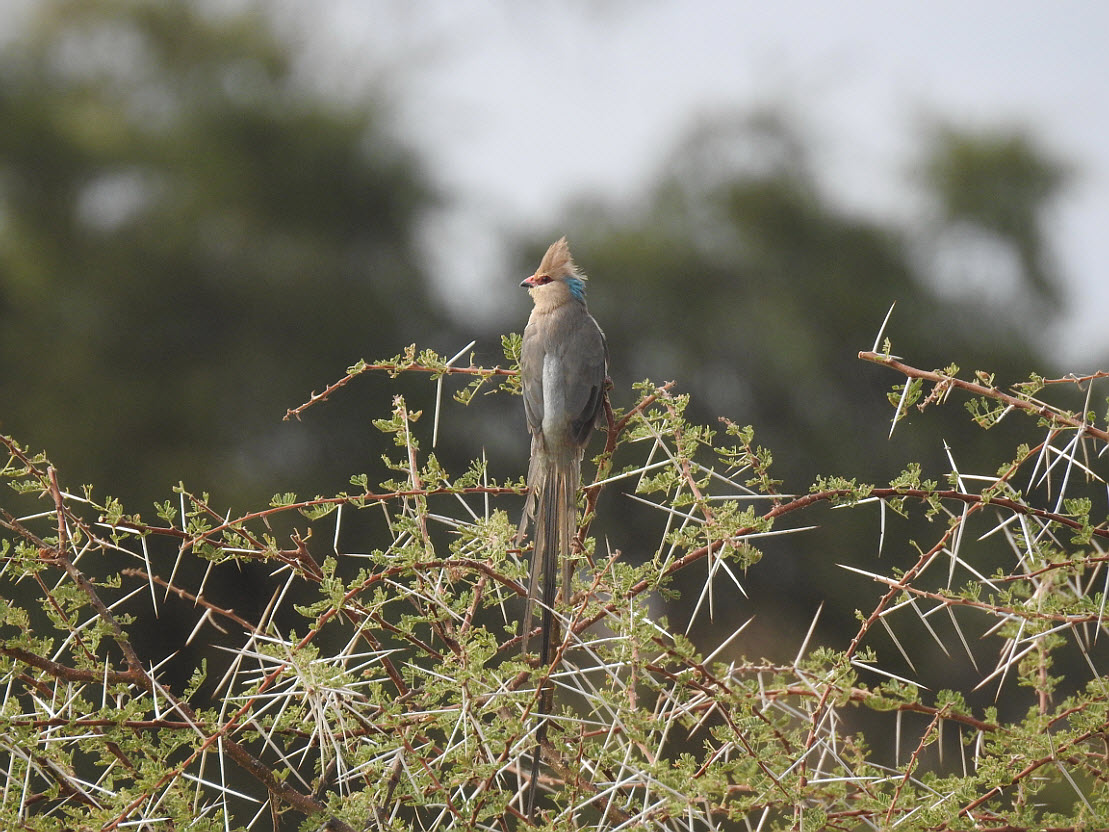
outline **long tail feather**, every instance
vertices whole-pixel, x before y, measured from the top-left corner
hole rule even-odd
[[[523,539],[528,521],[534,516],[534,546],[529,577],[528,594],[522,621],[522,652],[527,654],[536,602],[541,605],[542,637],[540,664],[547,664],[550,660],[550,631],[553,620],[553,609],[558,587],[556,583],[560,572],[563,596],[568,599],[571,588],[572,569],[571,548],[576,529],[576,496],[580,478],[580,461],[577,457],[554,461],[533,454],[532,468],[529,472],[529,495],[520,527],[519,540]]]
[[[529,472],[529,499],[521,525],[521,534],[530,515],[534,509],[534,545],[527,598],[522,625],[523,652],[527,653],[535,602],[541,605],[541,618],[539,658],[541,667],[547,667],[552,661],[555,628],[554,611],[558,578],[561,571],[562,595],[568,599],[571,589],[572,566],[570,556],[573,537],[576,529],[576,494],[580,479],[580,457],[575,454],[568,459],[552,460],[541,454],[532,454],[532,468]],[[536,732],[536,745],[532,761],[527,804],[527,816],[533,819],[537,796],[542,744],[545,740],[553,691],[548,680],[540,693],[537,711],[541,720]]]

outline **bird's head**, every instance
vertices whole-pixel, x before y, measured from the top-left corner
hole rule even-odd
[[[580,273],[573,261],[566,238],[562,237],[550,246],[540,263],[535,273],[522,281],[520,285],[527,288],[537,307],[544,308],[554,308],[573,299],[585,303],[585,276]]]

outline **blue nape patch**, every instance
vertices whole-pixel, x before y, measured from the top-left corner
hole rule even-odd
[[[567,277],[565,281],[572,295],[579,301],[585,301],[585,285],[583,281],[576,277]]]

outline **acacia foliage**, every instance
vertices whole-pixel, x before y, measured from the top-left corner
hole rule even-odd
[[[422,413],[398,395],[374,426],[393,441],[384,477],[354,476],[348,491],[306,499],[287,493],[250,512],[233,514],[183,485],[148,520],[88,488],[72,489],[46,458],[5,437],[8,495],[0,505],[3,601],[0,607],[0,823],[12,829],[497,829],[526,827],[519,810],[543,681],[554,683],[555,711],[544,747],[539,824],[557,828],[758,829],[1080,829],[1109,824],[1107,640],[1105,610],[1109,532],[1100,459],[1107,442],[1102,375],[1024,381],[1003,390],[987,372],[922,371],[882,350],[859,355],[904,377],[889,394],[894,418],[970,419],[984,431],[1017,419],[1022,440],[1008,449],[984,432],[996,455],[994,471],[950,470],[933,479],[911,462],[888,486],[824,476],[803,493],[785,491],[750,426],[694,424],[675,385],[638,384],[633,407],[607,411],[609,429],[583,497],[575,592],[557,610],[563,636],[551,668],[536,667],[519,657],[518,617],[528,554],[513,547],[522,483],[498,480],[481,459],[460,474],[445,471],[430,445],[462,404],[480,408],[484,393],[515,392],[518,337],[505,338],[506,367],[458,366],[427,350],[359,364],[289,415],[335,397],[366,373],[429,376],[438,392],[433,410]],[[847,643],[823,643],[816,619],[791,660],[768,660],[747,654],[744,573],[777,567],[759,548],[773,536],[801,535],[819,507],[826,505],[880,516],[869,569],[851,566],[851,593],[825,597],[822,607],[856,609],[857,631]],[[191,611],[190,642],[217,646],[183,683],[168,680],[174,652],[147,654],[139,644],[171,606]],[[589,535],[593,519],[630,501],[646,505],[656,545],[631,552]],[[268,569],[268,596],[254,609],[216,595],[214,575],[260,565]],[[697,643],[656,613],[656,597],[685,603],[691,619],[731,623],[712,643]],[[387,530],[389,544],[364,552],[348,545],[359,522]],[[700,573],[700,594],[676,599],[675,576]],[[937,674],[919,658],[935,648],[949,656],[949,670]],[[1082,407],[1063,407],[1078,390]]]

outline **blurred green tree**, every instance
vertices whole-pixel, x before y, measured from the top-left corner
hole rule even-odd
[[[954,251],[966,258],[972,245],[992,247],[994,258],[1005,252],[1014,264],[1004,288],[1020,304],[1044,302],[1057,307],[1061,291],[1045,224],[1047,210],[1073,174],[1069,166],[1049,157],[1022,128],[996,129],[973,132],[940,122],[930,128],[931,139],[920,168],[920,178],[932,196],[943,236],[954,239]]]
[[[71,481],[90,481],[141,509],[181,479],[229,501],[261,500],[279,488],[336,487],[335,470],[346,473],[356,452],[372,457],[364,399],[356,392],[321,416],[327,429],[308,431],[280,422],[285,411],[360,356],[387,352],[447,325],[429,295],[413,241],[418,220],[438,200],[417,159],[388,129],[388,113],[374,100],[327,100],[298,74],[296,50],[279,38],[261,3],[230,13],[191,3],[52,0],[37,5],[31,29],[0,53],[0,402],[0,429],[51,451]]]

